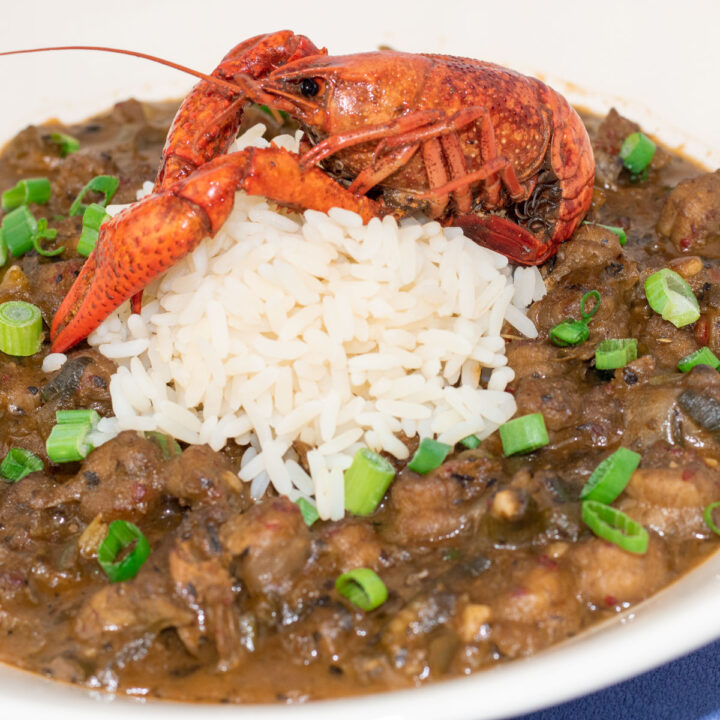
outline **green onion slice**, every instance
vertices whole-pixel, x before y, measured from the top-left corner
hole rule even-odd
[[[42,460],[28,450],[21,448],[11,448],[0,465],[0,479],[6,482],[16,482],[23,478],[31,473],[42,470],[44,466]]]
[[[481,440],[475,435],[470,435],[460,441],[460,444],[469,449],[475,449],[481,444]]]
[[[87,205],[83,215],[83,221],[81,235],[77,247],[77,252],[84,257],[88,257],[94,248],[99,236],[99,231],[100,227],[110,216],[102,205],[95,203]]]
[[[296,501],[305,522],[308,527],[312,526],[320,517],[315,505],[303,497],[299,497]]]
[[[411,470],[419,474],[426,474],[440,466],[452,449],[451,446],[437,441],[432,438],[423,438],[407,467]]]
[[[79,141],[75,138],[66,134],[58,132],[54,132],[50,134],[50,140],[59,146],[61,157],[64,157],[75,152],[79,149],[80,145]]]
[[[336,590],[342,595],[366,612],[370,611],[380,606],[387,600],[388,592],[384,583],[372,569],[366,568],[356,568],[338,577],[335,584]]]
[[[54,426],[46,442],[46,451],[49,458],[53,463],[60,463],[78,461],[84,459],[94,449],[88,439],[88,435],[92,429],[92,425],[87,422],[64,422]]]
[[[603,228],[617,235],[619,243],[622,247],[626,244],[627,240],[626,232],[622,227],[616,226],[605,225],[600,223],[596,223],[585,221],[582,223],[585,225],[591,225]]]
[[[102,193],[104,196],[103,202],[99,203],[102,207],[106,207],[114,195],[119,185],[119,180],[117,176],[101,175],[93,178],[87,183],[73,202],[70,208],[69,216],[79,215],[84,212],[87,207],[82,201],[87,192],[92,191]]]
[[[499,431],[504,453],[506,456],[531,452],[548,444],[549,440],[543,415],[539,413],[535,413],[516,418],[500,426]]]
[[[100,417],[98,413],[93,409],[73,409],[69,410],[56,410],[56,420],[57,424],[79,423],[87,423],[93,428],[98,424]]]
[[[720,506],[720,501],[709,504],[704,510],[703,517],[705,522],[710,529],[716,534],[720,535],[720,528],[716,524],[713,519],[713,512],[716,508]]]
[[[641,459],[641,455],[626,448],[621,447],[611,455],[604,459],[594,470],[579,496],[581,500],[590,500],[609,505],[618,497],[625,488]]]
[[[0,305],[0,350],[8,355],[20,357],[33,355],[39,351],[42,343],[43,336],[41,312],[37,306],[23,301],[9,301]]]
[[[589,337],[589,330],[586,323],[581,321],[567,320],[553,327],[549,332],[549,336],[552,342],[559,347],[563,347],[580,344],[586,341]]]
[[[699,318],[700,314],[698,301],[689,284],[677,273],[667,268],[665,268],[650,275],[644,282],[646,297],[651,308],[665,319],[679,328],[694,322]]]
[[[46,204],[49,200],[51,192],[50,182],[47,178],[42,177],[38,178],[31,178],[19,181],[14,187],[2,193],[1,204],[2,210],[6,212],[16,208],[30,203],[41,204]]]
[[[633,338],[625,338],[621,339],[612,339],[604,340],[596,346],[595,357],[595,364],[597,369],[602,370],[607,370],[616,369],[624,366],[637,358],[637,340]]]
[[[682,372],[687,372],[697,365],[707,365],[717,370],[720,365],[720,361],[708,347],[703,347],[698,350],[682,358],[679,362],[677,367]]]
[[[355,453],[352,464],[344,473],[345,497],[345,509],[356,515],[367,515],[371,513],[377,508],[395,475],[395,470],[391,463],[378,454],[367,448],[361,448]]]
[[[150,554],[150,546],[142,531],[133,523],[121,520],[115,520],[109,526],[107,535],[98,548],[98,562],[111,582],[121,582],[134,578]],[[125,556],[121,558],[123,551],[134,546]]]
[[[42,218],[37,221],[37,231],[32,238],[33,246],[38,254],[47,257],[57,256],[65,250],[64,246],[62,246],[53,250],[47,250],[40,245],[40,240],[45,239],[55,239],[58,231],[55,229],[47,229],[47,218]]]
[[[145,437],[157,445],[161,451],[164,459],[169,459],[173,457],[176,457],[182,454],[182,449],[178,442],[173,437],[162,432],[154,431],[145,431]]]
[[[644,554],[647,550],[649,539],[648,531],[641,525],[622,512],[608,505],[592,500],[587,500],[582,503],[582,519],[598,537],[613,543],[625,550],[637,554]]]
[[[20,257],[33,248],[33,238],[38,231],[38,227],[36,219],[27,207],[23,205],[11,211],[3,218],[2,225],[3,238],[7,247],[14,257]]]
[[[619,156],[623,161],[625,167],[632,173],[636,175],[644,171],[649,165],[656,151],[656,144],[648,137],[640,132],[635,132],[628,136],[624,141],[619,152]]]

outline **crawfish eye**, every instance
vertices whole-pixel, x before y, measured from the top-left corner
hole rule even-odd
[[[310,78],[305,78],[301,81],[300,88],[301,92],[304,96],[309,97],[313,97],[318,94],[320,90],[320,86],[314,79]]]

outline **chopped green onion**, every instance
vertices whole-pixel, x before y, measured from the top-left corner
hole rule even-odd
[[[28,450],[21,448],[12,448],[7,454],[0,466],[0,479],[6,482],[16,482],[31,473],[42,470],[44,466],[42,460]]]
[[[500,426],[499,431],[504,453],[507,456],[522,453],[532,452],[548,444],[549,440],[543,415],[539,413],[534,413],[516,418]]]
[[[37,221],[26,205],[22,205],[8,213],[3,219],[1,228],[5,244],[14,257],[20,257],[34,247],[39,254],[45,256],[55,256],[64,251],[64,247],[59,248],[52,251],[45,250],[40,244],[40,239],[54,239],[57,235],[57,229],[47,229],[47,218],[42,218]]]
[[[100,205],[106,207],[117,190],[119,183],[119,179],[115,176],[101,175],[93,178],[87,183],[73,202],[70,208],[69,216],[81,215],[87,207],[82,201],[88,191],[98,192],[103,194],[104,198]]]
[[[43,336],[41,312],[37,306],[23,301],[9,301],[0,305],[0,350],[8,355],[21,357],[33,355],[39,351],[42,343]]]
[[[644,285],[647,300],[652,309],[678,328],[695,322],[700,316],[699,304],[689,284],[677,273],[669,269],[665,268],[654,273],[647,278]]]
[[[344,473],[345,497],[345,508],[350,512],[356,515],[367,515],[371,513],[377,508],[395,475],[395,469],[385,458],[367,448],[361,448],[355,453],[352,464]]]
[[[641,132],[635,132],[628,136],[624,141],[619,152],[619,156],[623,161],[626,168],[632,173],[636,175],[644,171],[649,165],[654,155],[656,148],[655,143],[649,138]]]
[[[687,372],[697,365],[707,365],[717,370],[720,365],[720,361],[708,347],[703,347],[698,350],[682,358],[677,365],[678,369],[683,372]]]
[[[648,531],[641,525],[622,512],[608,505],[592,500],[587,500],[582,503],[582,519],[598,537],[613,543],[625,550],[637,554],[644,554],[647,550],[649,539]]]
[[[716,508],[720,506],[720,502],[713,502],[707,506],[704,510],[703,515],[704,520],[708,527],[716,534],[720,535],[720,529],[716,524],[713,519],[713,512]]]
[[[154,431],[145,431],[145,437],[157,445],[158,445],[162,453],[164,459],[169,459],[173,457],[176,457],[182,454],[182,450],[180,445],[173,437],[162,432]]]
[[[637,340],[633,338],[625,338],[621,339],[610,339],[601,341],[596,348],[595,355],[595,365],[598,370],[607,370],[616,369],[624,366],[637,358]]]
[[[577,345],[586,341],[589,337],[589,330],[586,323],[580,321],[566,320],[553,327],[549,333],[549,337],[554,344],[560,347],[565,347],[571,345]]]
[[[437,441],[432,438],[423,438],[407,467],[411,470],[419,474],[426,474],[440,466],[452,449],[451,446]]]
[[[134,578],[150,554],[150,546],[142,531],[133,523],[121,520],[114,520],[109,526],[107,535],[98,548],[98,562],[111,582],[120,582]],[[122,552],[133,545],[132,549],[124,558],[120,559]]]
[[[366,612],[370,611],[380,606],[387,600],[388,592],[384,583],[372,569],[366,568],[356,568],[338,577],[335,584],[336,590],[342,595]]]
[[[549,336],[552,342],[557,346],[564,347],[570,345],[576,345],[586,341],[589,337],[589,330],[587,325],[598,310],[601,302],[601,295],[596,289],[583,295],[580,302],[581,320],[576,322],[571,318],[553,327],[550,331]],[[585,309],[587,300],[591,297],[595,299],[592,309],[587,313]]]
[[[42,218],[37,221],[37,231],[32,237],[33,246],[38,254],[47,257],[57,256],[65,250],[64,245],[51,251],[45,249],[41,246],[39,241],[42,239],[55,239],[58,231],[55,229],[47,229],[47,218]]]
[[[84,459],[93,450],[93,446],[88,440],[88,435],[92,428],[91,424],[87,422],[63,423],[55,425],[46,441],[46,451],[49,458],[53,463],[60,463],[78,461]]]
[[[278,113],[281,117],[284,120],[288,119],[289,116],[287,112],[281,110],[271,109],[267,105],[263,104],[258,105],[259,109],[268,115],[276,119],[275,114]]]
[[[306,499],[300,496],[296,501],[305,522],[308,527],[312,526],[320,517],[318,512],[316,506]]]
[[[35,218],[26,206],[20,206],[3,217],[2,226],[3,237],[6,245],[14,257],[20,257],[33,248],[33,238],[38,229],[37,222]]]
[[[475,449],[481,444],[481,440],[475,435],[470,435],[460,441],[460,443],[467,448],[471,449]]]
[[[611,504],[625,488],[641,459],[641,455],[625,448],[621,447],[611,455],[604,459],[594,470],[579,496],[581,500],[591,500],[605,504]]]
[[[12,188],[2,193],[1,205],[3,211],[7,212],[20,206],[31,203],[40,204],[46,204],[49,200],[51,192],[50,183],[47,178],[41,177],[21,180]]]
[[[75,152],[79,149],[80,145],[79,141],[75,138],[66,134],[57,132],[50,133],[50,140],[59,146],[61,157],[64,157]]]
[[[99,236],[99,231],[101,224],[111,217],[106,212],[104,207],[96,203],[92,203],[87,206],[83,214],[82,229],[77,248],[77,253],[87,258],[94,248]]]
[[[72,409],[68,410],[56,410],[56,424],[81,423],[87,423],[93,428],[98,424],[100,417],[98,413],[93,409]]]

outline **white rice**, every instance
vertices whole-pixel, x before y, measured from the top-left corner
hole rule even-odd
[[[279,493],[315,499],[320,517],[338,519],[344,514],[343,472],[361,445],[405,459],[409,453],[397,434],[428,436],[453,444],[472,433],[483,439],[515,414],[515,400],[504,390],[515,374],[507,365],[501,329],[505,320],[527,338],[538,335],[524,308],[546,292],[538,268],[511,268],[505,257],[474,244],[457,229],[414,220],[374,219],[364,227],[358,215],[336,208],[325,214],[307,210],[303,216],[280,211],[266,199],[237,193],[233,213],[214,239],[209,238],[145,291],[141,316],[130,316],[129,302],[112,314],[88,340],[120,365],[109,386],[116,418],[104,420],[95,438],[100,443],[121,430],[160,430],[188,443],[206,443],[218,451],[229,439],[252,446],[243,457],[239,478],[250,483],[252,496],[260,497],[271,483]],[[249,145],[268,146],[258,125],[238,139],[235,150]],[[309,445],[309,476],[298,463],[292,444],[299,440]],[[277,143],[294,150],[300,137],[285,136]]]

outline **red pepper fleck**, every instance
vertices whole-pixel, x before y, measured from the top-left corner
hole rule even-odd
[[[683,237],[680,241],[680,245],[681,249],[686,250],[691,246],[692,242],[691,238],[689,237]]]
[[[551,569],[557,569],[558,565],[557,561],[551,558],[545,554],[541,554],[538,558],[540,565],[546,568]]]
[[[681,475],[681,479],[686,482],[692,479],[696,473],[696,470],[694,469],[689,468],[685,468],[682,473]]]
[[[610,607],[615,606],[618,604],[617,598],[611,595],[607,595],[609,596],[606,596],[604,601],[606,605],[606,606]]]
[[[706,317],[703,315],[695,322],[693,329],[693,334],[696,341],[700,346],[707,346],[709,340],[710,332],[709,323]]]
[[[134,482],[132,488],[132,492],[133,500],[139,503],[144,499],[147,494],[147,488],[142,484],[138,482]]]

